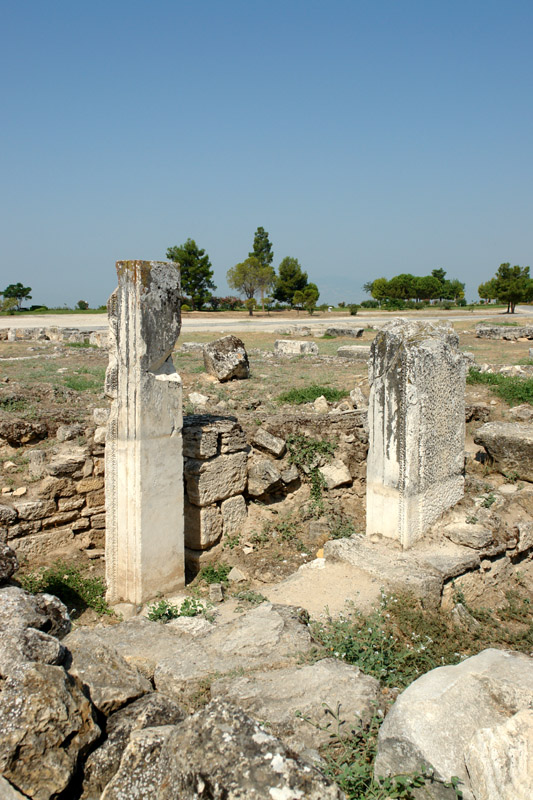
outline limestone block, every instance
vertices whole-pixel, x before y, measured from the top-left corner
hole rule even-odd
[[[18,515],[16,510],[9,506],[0,505],[0,525],[12,525],[16,520]]]
[[[242,495],[237,495],[222,502],[221,507],[224,535],[232,535],[240,531],[247,518],[247,508],[245,500]]]
[[[78,494],[86,494],[86,493],[98,491],[104,488],[104,478],[100,476],[96,477],[91,477],[80,480],[76,485],[76,490]]]
[[[254,497],[258,497],[262,495],[276,490],[281,485],[281,475],[275,464],[268,458],[254,456],[250,461],[248,465],[248,494]]]
[[[69,451],[55,456],[46,466],[45,470],[47,474],[53,477],[58,477],[71,476],[84,466],[88,453],[87,448],[76,448],[72,447]]]
[[[472,524],[466,523],[450,523],[443,528],[443,534],[454,543],[476,549],[483,549],[491,544],[493,537],[492,531],[479,524]]]
[[[182,386],[171,357],[181,326],[179,309],[181,294],[179,267],[175,264],[159,262],[117,261],[118,287],[108,302],[109,336],[109,364],[106,374],[105,392],[113,401],[108,424],[105,454],[106,508],[106,574],[109,601],[139,604],[151,599],[159,592],[167,594],[182,587],[184,583],[182,430]]]
[[[29,469],[30,476],[34,478],[41,478],[44,473],[46,458],[45,450],[32,450],[28,453]]]
[[[247,449],[246,437],[236,418],[205,414],[187,415],[184,419],[183,439],[184,445],[184,456],[195,459],[208,459],[220,452],[224,454]]]
[[[213,505],[202,508],[194,505],[185,500],[184,519],[185,546],[194,549],[204,550],[209,548],[219,540],[222,534],[223,522],[221,511],[217,505]]]
[[[352,483],[352,477],[348,468],[342,461],[337,459],[330,463],[319,468],[319,472],[323,477],[326,489],[333,489],[348,484]]]
[[[445,510],[460,500],[464,492],[465,385],[465,361],[458,347],[458,338],[449,324],[436,324],[396,320],[383,327],[371,345],[369,417],[370,444],[367,463],[367,534],[378,534],[399,540],[403,548],[411,547]]]
[[[24,520],[35,520],[42,519],[55,513],[56,509],[55,501],[36,500],[38,501],[29,501],[15,504],[19,519]]]
[[[241,452],[218,456],[206,461],[197,459],[186,459],[184,465],[187,496],[191,503],[203,507],[244,491],[246,485],[247,469],[247,453]]]
[[[220,453],[229,453],[241,451],[247,449],[247,445],[246,436],[244,432],[236,422],[230,429],[221,433],[220,440]]]
[[[93,418],[95,425],[100,426],[107,425],[108,419],[109,419],[110,409],[109,407],[104,407],[102,408],[95,408],[93,411]]]
[[[74,536],[70,527],[66,528],[59,528],[24,536],[15,540],[10,540],[10,545],[16,552],[19,559],[25,559],[29,561],[36,560],[43,558],[48,558],[53,555],[57,559],[58,555],[63,551],[70,550],[74,542]]]
[[[94,435],[94,442],[97,444],[105,444],[106,438],[107,426],[102,426],[97,428],[96,429]]]
[[[56,439],[60,442],[64,442],[72,440],[84,435],[84,426],[80,424],[71,424],[69,425],[62,425],[58,427],[56,434]]]
[[[364,332],[364,328],[362,327],[344,326],[339,325],[326,328],[325,335],[330,336],[361,338]]]
[[[234,336],[230,335],[205,345],[203,352],[205,368],[208,374],[214,375],[221,382],[233,379],[245,379],[249,377],[249,364],[248,357],[243,341]]]
[[[528,404],[520,404],[522,405],[515,406],[508,410],[509,415],[513,420],[523,422],[533,422],[533,407]],[[481,421],[485,422],[488,421],[488,418]]]
[[[72,510],[70,511],[66,511],[54,514],[51,516],[43,519],[42,524],[43,529],[52,528],[56,528],[67,524],[74,521],[78,516],[78,510]]]
[[[518,712],[505,722],[495,727],[478,730],[472,738],[466,750],[465,760],[471,784],[476,800],[529,800],[533,795],[533,710],[527,709]]]
[[[318,345],[314,342],[308,342],[296,340],[276,340],[274,344],[274,351],[276,354],[289,355],[319,354]]]
[[[343,358],[353,360],[367,361],[370,357],[371,346],[362,345],[358,346],[342,346],[337,349],[337,356]]]
[[[533,700],[533,659],[521,653],[488,649],[454,666],[440,667],[432,670],[416,680],[400,695],[387,715],[379,733],[375,773],[382,776],[413,772],[421,768],[433,768],[438,779],[449,781],[452,776],[458,776],[464,783],[464,798],[470,800],[474,797],[465,763],[471,757],[475,773],[479,774],[477,767],[490,740],[495,742],[493,770],[486,777],[498,780],[498,774],[516,775],[512,762],[520,768],[520,751],[524,745],[518,741],[512,758],[509,752],[508,767],[500,771],[503,741],[508,738],[513,726],[505,726],[506,721],[519,711],[529,709]],[[453,797],[455,793],[439,794],[437,788],[428,795],[432,798]],[[503,724],[501,732],[487,735],[483,729],[493,729]],[[498,793],[481,797],[501,800],[502,796]],[[474,747],[470,750],[470,744],[474,739]]]
[[[85,503],[85,498],[78,496],[73,496],[66,498],[59,498],[58,503],[58,511],[61,512],[70,511],[76,509],[80,509]]]
[[[533,423],[507,422],[490,422],[483,425],[475,432],[474,439],[475,443],[484,447],[494,461],[499,470],[508,473],[516,473],[519,478],[529,481],[533,481]]]

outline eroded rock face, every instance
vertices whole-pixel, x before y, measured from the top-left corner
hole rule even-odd
[[[69,672],[78,678],[82,684],[88,688],[92,702],[98,710],[107,715],[120,708],[129,702],[152,690],[149,681],[141,675],[136,668],[128,664],[113,647],[103,644],[100,638],[89,629],[78,629],[65,638],[65,643],[71,655],[68,661]]]
[[[476,800],[529,800],[533,795],[533,711],[529,709],[520,711],[505,722],[498,726],[479,730],[473,737],[466,751],[465,758],[467,769]]]
[[[94,718],[91,703],[83,693],[79,684],[60,667],[34,663],[24,663],[3,682],[0,694],[0,716],[3,730],[0,739],[0,772],[21,792],[36,800],[46,800],[55,797],[67,787],[75,771],[79,757],[84,755],[100,734],[100,730]]]
[[[521,479],[533,481],[533,423],[506,422],[490,422],[483,425],[475,432],[474,439],[475,443],[484,447],[494,461],[497,468],[507,473],[514,473]]]
[[[54,596],[45,594],[33,595],[16,586],[7,586],[0,589],[0,675],[5,676],[16,673],[23,662],[34,662],[57,665],[63,662],[65,655],[65,648],[56,637],[63,637],[70,629],[70,619],[65,606]]]
[[[533,658],[516,652],[489,649],[455,666],[439,667],[422,676],[407,688],[399,697],[383,723],[378,738],[378,750],[375,766],[375,775],[391,775],[413,771],[429,766],[433,768],[437,777],[447,781],[455,774],[464,782],[464,800],[478,797],[468,775],[465,763],[465,756],[475,736],[485,729],[503,725],[519,711],[530,708],[533,701]],[[431,798],[454,798],[453,790],[445,790],[436,783],[425,787]]]
[[[214,800],[301,800],[340,800],[345,796],[336,786],[305,761],[301,760],[280,741],[268,733],[242,711],[221,700],[215,700],[179,725],[147,729],[133,735],[123,757],[119,771],[103,792],[102,800],[122,800],[126,797],[156,797],[160,800],[196,800],[200,797],[208,797]]]
[[[140,698],[109,717],[106,728],[107,740],[89,756],[85,765],[82,800],[99,800],[102,792],[118,770],[123,753],[128,744],[132,733],[149,727],[175,724],[185,719],[185,712],[170,698],[160,693],[153,692]]]
[[[219,381],[223,382],[234,379],[245,379],[249,377],[249,359],[244,344],[239,338],[229,335],[204,346],[204,365],[207,372],[215,376]]]
[[[16,554],[9,546],[3,543],[0,543],[0,585],[8,581],[16,571],[18,568],[18,562]]]

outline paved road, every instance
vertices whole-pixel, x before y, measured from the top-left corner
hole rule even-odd
[[[358,317],[337,316],[333,313],[327,317],[311,317],[303,315],[297,318],[263,317],[252,317],[240,315],[231,318],[218,316],[198,318],[184,316],[182,320],[182,332],[214,331],[219,332],[269,331],[283,326],[297,324],[301,325],[324,326],[336,323],[360,324],[369,325],[390,320],[392,315],[388,312],[377,313],[373,312],[359,312]],[[103,329],[107,327],[106,314],[86,314],[82,315],[70,314],[53,315],[51,314],[19,317],[0,316],[0,328],[23,327],[70,327],[85,330]],[[490,318],[516,320],[527,317],[533,317],[533,306],[517,306],[514,317],[508,317],[499,310],[485,309],[447,314],[446,312],[424,315],[417,312],[400,313],[396,316],[407,316],[420,320],[446,319],[452,321],[466,321]]]

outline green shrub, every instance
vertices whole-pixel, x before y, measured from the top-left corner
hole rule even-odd
[[[323,395],[328,402],[337,402],[348,395],[348,391],[344,390],[336,389],[332,387],[314,384],[300,389],[295,388],[282,393],[276,398],[278,403],[287,403],[296,405],[313,402],[319,397]]]
[[[67,607],[71,616],[75,618],[89,607],[100,614],[114,614],[105,600],[105,583],[101,578],[87,575],[77,568],[58,561],[50,567],[18,576],[18,580],[23,588],[32,593],[48,593],[57,596]]]

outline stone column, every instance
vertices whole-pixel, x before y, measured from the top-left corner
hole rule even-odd
[[[170,263],[135,261],[117,262],[118,286],[108,302],[110,360],[106,375],[106,393],[113,401],[108,424],[105,459],[106,495],[106,575],[109,602],[138,605],[152,599],[159,593],[169,593],[184,586],[182,414],[182,384],[173,364],[171,354],[180,331],[180,276],[178,264]]]
[[[404,549],[412,546],[444,511],[459,501],[464,492],[465,384],[466,367],[464,358],[458,348],[458,338],[449,323],[437,324],[395,319],[381,330],[372,344],[369,370],[370,390],[369,411],[369,450],[367,464],[367,535],[379,534],[399,541]]]

